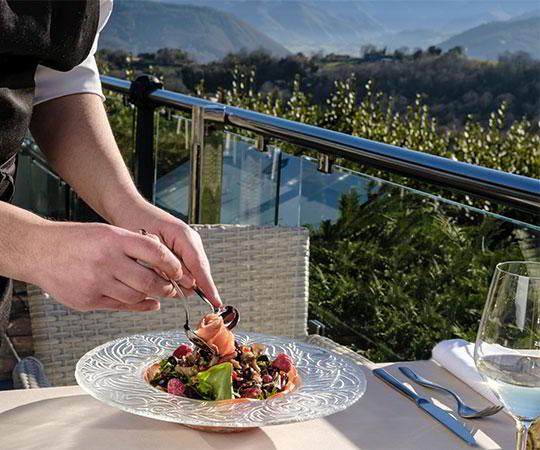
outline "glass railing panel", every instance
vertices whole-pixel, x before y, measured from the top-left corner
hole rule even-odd
[[[272,146],[268,147],[266,151],[257,151],[255,140],[229,132],[224,132],[223,164],[221,210],[221,223],[265,225],[273,225],[276,220],[276,207],[280,157],[280,151]]]
[[[345,170],[336,170],[331,173],[323,173],[318,170],[318,163],[314,158],[303,156],[296,156],[283,153],[281,168],[281,176],[279,202],[279,224],[290,226],[303,226],[308,225],[317,226],[325,220],[336,221],[339,216],[339,203],[343,193],[355,189],[360,196],[364,196],[368,183],[372,183],[371,179],[355,175]]]
[[[156,176],[155,199],[156,205],[183,219],[187,219],[189,211],[190,173],[190,155],[191,121],[189,117],[179,112],[165,108],[160,110],[156,116]]]
[[[201,188],[201,203],[203,223],[214,223],[272,225],[276,223],[276,206],[278,190],[280,150],[270,146],[266,151],[258,151],[254,139],[239,135],[217,127],[207,129],[202,159],[203,182]],[[157,205],[180,217],[187,218],[189,209],[191,186],[191,175],[189,141],[190,121],[185,119],[181,125],[161,116],[158,134],[157,173],[155,196]]]
[[[104,90],[104,94],[106,98],[105,106],[110,124],[116,141],[128,168],[132,171],[133,167],[134,141],[134,130],[136,110],[133,105],[127,102],[126,96],[108,90]]]
[[[54,219],[66,219],[69,214],[69,186],[50,170],[45,161],[38,157],[39,151],[35,149],[36,158],[27,151],[20,154],[18,161],[18,175],[15,187],[14,204],[22,207],[42,216]]]

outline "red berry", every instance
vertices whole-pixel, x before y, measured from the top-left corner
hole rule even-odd
[[[238,375],[236,371],[233,371],[232,374],[232,380],[234,381],[238,379]]]
[[[289,356],[283,353],[279,353],[276,357],[274,361],[272,362],[272,366],[276,368],[285,372],[287,372],[291,369],[293,365],[292,360]]]
[[[240,392],[241,397],[244,398],[251,398],[255,399],[262,395],[262,390],[259,388],[246,388]]]
[[[185,344],[181,344],[173,353],[173,357],[174,356],[177,358],[181,358],[181,357],[192,353],[192,349],[189,345]]]
[[[185,386],[180,380],[176,378],[173,378],[168,381],[167,388],[167,392],[171,394],[180,396],[184,395],[185,390]]]
[[[272,382],[273,379],[271,375],[267,374],[265,374],[262,379],[264,384],[266,384]]]

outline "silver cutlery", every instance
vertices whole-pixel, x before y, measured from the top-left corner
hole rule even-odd
[[[192,286],[192,290],[211,308],[212,312],[221,316],[226,327],[231,330],[237,325],[240,320],[240,313],[234,306],[229,305],[218,308],[214,306],[197,285]],[[161,275],[173,285],[179,297],[184,298],[183,293],[176,282],[168,277],[164,274]],[[150,234],[144,229],[140,229],[138,232],[144,236],[148,236]],[[145,267],[152,268],[142,261],[136,261]]]
[[[460,422],[446,411],[430,402],[430,401],[418,395],[404,384],[382,368],[380,368],[371,370],[373,374],[399,391],[410,399],[414,401],[419,408],[442,424],[472,447],[477,445],[475,439],[469,430]]]
[[[219,356],[214,348],[207,343],[204,339],[198,336],[196,332],[189,327],[189,312],[187,306],[187,301],[180,287],[176,281],[168,277],[166,274],[162,273],[162,276],[171,283],[175,290],[176,294],[175,296],[181,300],[185,311],[185,319],[184,330],[187,337],[194,345],[206,351],[215,356]],[[212,312],[222,317],[225,326],[231,331],[240,321],[240,312],[234,307],[229,305],[218,308],[213,305],[198,286],[194,285],[192,289],[204,302],[208,304]],[[140,228],[139,233],[145,236],[149,234],[146,230]],[[138,260],[137,262],[145,267],[152,268],[143,261]]]
[[[465,404],[461,398],[456,393],[449,389],[420,376],[411,369],[407,367],[399,367],[398,369],[407,377],[418,384],[431,389],[437,390],[450,395],[457,401],[457,412],[461,417],[469,419],[481,418],[493,415],[499,412],[504,407],[493,405],[480,410],[471,407]]]

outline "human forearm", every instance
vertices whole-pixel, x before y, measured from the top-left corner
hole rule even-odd
[[[140,260],[164,273],[170,278],[179,280],[182,276],[180,262],[164,245],[148,237],[109,225],[91,223],[56,222],[43,219],[27,211],[0,201],[0,276],[17,279],[38,285],[60,302],[77,310],[108,309],[145,311],[159,309],[159,302],[146,297],[170,297],[173,292],[172,286],[154,271],[136,262]]]
[[[101,99],[94,94],[78,94],[59,98],[37,105],[34,110],[31,125],[31,131],[41,149],[53,167],[77,192],[90,206],[110,223],[117,224],[122,221],[122,213],[128,208],[146,203],[138,192],[124,163],[113,136]]]
[[[46,230],[47,221],[32,213],[4,202],[0,202],[0,276],[17,279],[33,283],[37,282],[36,271],[36,262],[43,257],[42,250],[42,244]]]

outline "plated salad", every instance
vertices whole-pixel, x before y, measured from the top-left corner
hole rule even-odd
[[[207,314],[201,321],[195,333],[203,339],[215,350],[216,355],[202,349],[183,343],[168,357],[152,365],[146,372],[146,379],[153,386],[171,394],[195,399],[217,401],[237,401],[262,400],[291,391],[298,382],[298,375],[291,358],[283,352],[271,358],[263,344],[255,343],[248,345],[239,344],[235,339],[233,333],[224,326],[222,318],[216,314]]]

